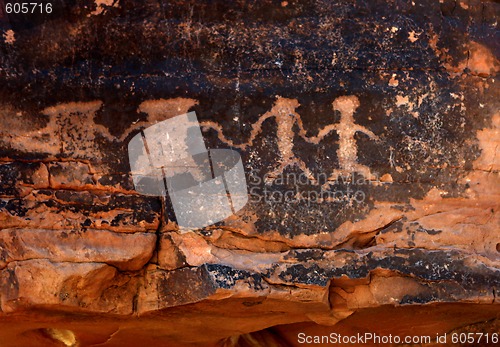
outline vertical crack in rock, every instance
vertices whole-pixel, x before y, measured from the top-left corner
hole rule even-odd
[[[0,0],[0,287],[0,339],[3,346],[59,344],[68,346],[139,345],[295,345],[299,332],[315,335],[336,332],[346,335],[370,331],[380,335],[466,333],[498,332],[500,190],[498,17],[500,6],[496,1],[286,1],[137,1],[53,2],[52,13],[8,13]],[[244,166],[249,201],[244,208],[220,223],[196,230],[180,230],[167,197],[145,196],[135,191],[127,144],[137,133],[166,120],[195,110],[207,148],[238,150]]]

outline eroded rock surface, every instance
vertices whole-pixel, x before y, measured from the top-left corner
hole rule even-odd
[[[290,1],[230,2],[86,1],[54,4],[54,12],[42,15],[0,13],[0,288],[0,339],[2,346],[137,346],[296,346],[299,333],[313,335],[373,333],[403,336],[469,332],[496,333],[499,325],[500,250],[499,47],[497,23],[500,7],[496,1]],[[128,141],[150,125],[195,110],[208,148],[233,148],[241,154],[248,186],[249,204],[225,221],[197,230],[179,230],[169,198],[141,195],[134,189],[127,150]]]

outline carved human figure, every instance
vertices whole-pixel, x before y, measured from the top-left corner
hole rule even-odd
[[[315,184],[315,178],[302,160],[293,153],[293,143],[295,135],[293,127],[296,123],[299,130],[298,135],[310,144],[317,144],[325,138],[331,131],[337,131],[339,138],[339,148],[337,152],[339,163],[339,169],[334,170],[328,179],[333,182],[339,175],[350,175],[355,172],[360,173],[368,179],[373,178],[369,168],[357,162],[357,146],[354,134],[359,131],[364,133],[374,140],[378,141],[378,137],[368,129],[355,123],[353,116],[360,104],[356,95],[337,97],[332,103],[333,109],[341,113],[340,123],[328,125],[321,129],[316,136],[307,136],[300,116],[295,110],[299,105],[298,100],[279,97],[270,111],[262,115],[252,126],[249,138],[245,143],[237,144],[225,137],[221,126],[217,123],[209,121],[200,123],[205,130],[211,128],[217,131],[219,139],[229,145],[243,150],[252,145],[255,139],[262,131],[262,126],[265,121],[274,117],[277,125],[277,141],[279,153],[279,165],[267,176],[276,178],[287,166],[296,165],[304,172],[311,181]]]
[[[253,124],[249,139],[245,143],[237,144],[225,137],[219,124],[210,121],[201,123],[202,127],[205,129],[211,128],[216,130],[220,139],[231,146],[244,150],[249,146],[253,145],[255,139],[262,131],[262,126],[265,121],[274,117],[277,127],[277,142],[279,154],[279,165],[271,172],[267,174],[267,177],[272,178],[279,176],[287,166],[297,165],[307,176],[312,181],[314,181],[314,177],[301,158],[296,157],[293,151],[293,143],[295,135],[293,129],[294,124],[298,124],[300,131],[300,135],[307,141],[300,117],[294,110],[300,105],[297,100],[288,98],[278,97],[272,109],[267,112],[260,117],[257,122]]]
[[[353,115],[360,104],[358,98],[352,95],[339,97],[332,103],[333,109],[339,111],[341,115],[340,123],[334,125],[330,128],[336,130],[339,137],[339,146],[337,153],[339,164],[339,169],[334,171],[330,178],[334,180],[340,175],[349,175],[355,172],[360,173],[367,179],[371,179],[372,175],[368,167],[358,163],[357,150],[355,135],[358,131],[368,135],[370,139],[378,141],[379,139],[374,133],[366,128],[355,123]]]

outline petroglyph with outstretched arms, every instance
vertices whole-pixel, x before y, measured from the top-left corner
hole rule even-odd
[[[339,137],[339,148],[337,152],[339,167],[332,172],[327,180],[335,180],[338,175],[348,175],[355,172],[359,173],[369,179],[374,178],[369,168],[358,163],[356,140],[354,136],[359,131],[369,136],[371,140],[379,141],[379,137],[368,129],[355,123],[353,116],[360,104],[356,95],[337,97],[332,104],[333,110],[339,111],[341,115],[340,123],[328,125],[321,129],[316,136],[307,136],[301,117],[295,110],[301,105],[296,99],[278,97],[272,109],[261,116],[252,126],[249,138],[246,142],[236,143],[225,136],[222,128],[219,124],[212,121],[206,121],[201,123],[204,130],[213,129],[217,132],[220,140],[229,145],[244,150],[253,145],[256,139],[262,132],[262,128],[265,122],[274,117],[277,127],[276,135],[278,148],[279,164],[272,172],[268,173],[267,177],[275,177],[282,173],[286,167],[296,165],[304,172],[311,181],[315,184],[315,177],[303,160],[297,157],[293,151],[295,134],[293,128],[296,124],[299,130],[298,135],[307,142],[313,144],[318,144],[333,131],[336,131]]]

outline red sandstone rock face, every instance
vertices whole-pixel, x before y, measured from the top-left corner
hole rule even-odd
[[[499,117],[497,21],[500,7],[493,1],[337,2],[328,1],[280,2],[137,2],[85,1],[77,5],[55,4],[53,15],[28,16],[0,14],[0,65],[0,346],[303,346],[300,336],[373,334],[405,336],[448,334],[448,345],[453,333],[499,333],[498,304],[500,237]],[[196,111],[208,148],[233,148],[241,153],[249,191],[249,204],[225,221],[197,230],[179,229],[169,198],[140,195],[133,186],[127,150],[128,141],[145,128],[188,111]]]

